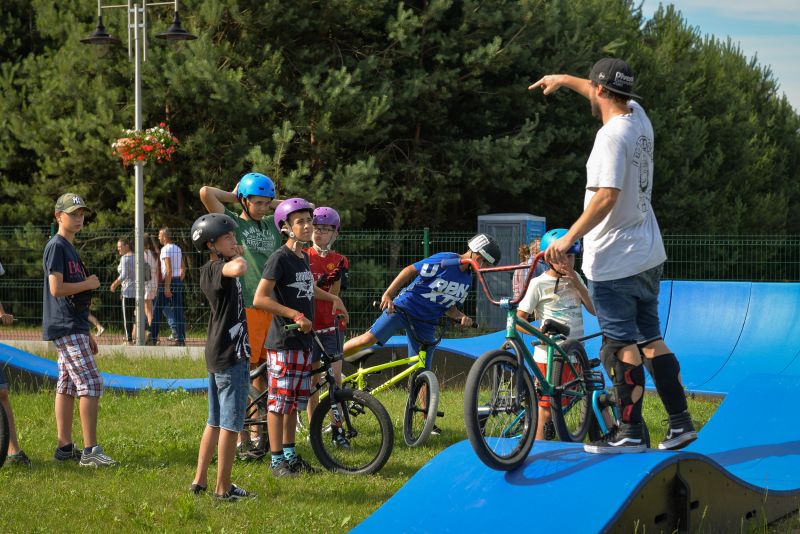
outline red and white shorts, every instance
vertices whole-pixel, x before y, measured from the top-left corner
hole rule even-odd
[[[286,414],[305,409],[310,395],[311,383],[311,350],[275,350],[267,349],[267,355],[269,374],[268,410],[275,413]]]
[[[53,340],[58,352],[58,368],[59,374],[57,384],[57,393],[77,397],[87,396],[92,397],[101,397],[103,390],[103,381],[95,362],[94,356],[89,344],[89,336],[85,334],[71,334]]]

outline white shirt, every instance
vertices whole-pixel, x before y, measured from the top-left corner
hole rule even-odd
[[[559,279],[546,273],[544,273],[532,280],[524,297],[519,304],[518,309],[529,314],[535,313],[537,319],[542,322],[547,319],[552,319],[570,328],[569,339],[578,338],[584,336],[584,328],[582,314],[582,301],[574,283],[564,278]],[[536,345],[534,352],[534,362],[547,363],[547,351]],[[558,291],[554,293],[557,279],[558,281]],[[585,287],[579,278],[580,286]]]
[[[636,101],[629,101],[631,113],[612,118],[598,131],[592,151],[587,162],[587,186],[584,203],[584,210],[596,193],[588,188],[614,188],[620,190],[616,203],[608,215],[584,237],[583,273],[592,281],[603,281],[619,279],[643,272],[664,262],[666,257],[660,232],[651,204],[653,180],[653,162],[654,136],[652,126],[643,108]]]
[[[169,257],[171,266],[172,274],[171,273],[172,278],[178,278],[182,276],[182,271],[183,267],[182,262],[182,252],[180,248],[173,243],[166,244],[168,245],[163,246],[160,252],[161,268],[161,272],[162,278],[166,278],[166,266],[164,260],[165,258]]]

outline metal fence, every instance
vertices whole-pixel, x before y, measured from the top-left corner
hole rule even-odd
[[[664,239],[669,259],[665,267],[665,278],[696,280],[800,281],[800,236],[735,236],[667,235]],[[374,320],[379,312],[373,305],[397,273],[405,266],[430,254],[443,251],[464,252],[471,231],[438,232],[422,230],[367,230],[344,232],[336,241],[335,248],[350,258],[350,287],[343,296],[351,317],[351,332],[364,331]],[[0,339],[40,339],[43,282],[42,267],[42,252],[53,228],[33,225],[22,227],[0,227],[0,259],[7,273],[0,279],[0,299],[7,312],[15,314],[15,327],[0,329]],[[119,293],[111,293],[107,288],[117,276],[118,257],[115,242],[121,237],[132,237],[131,229],[97,229],[89,228],[77,235],[75,244],[88,271],[101,279],[101,289],[97,291],[92,308],[94,314],[107,330],[105,336],[111,342],[122,342],[122,313],[119,303]],[[191,245],[187,229],[173,230],[173,239],[184,251],[187,262],[185,285],[185,312],[189,342],[197,344],[204,342],[209,309],[198,286],[200,265],[206,260]],[[476,295],[473,290],[467,299],[465,312],[474,316],[476,308]],[[149,233],[156,235],[158,230],[152,229]]]

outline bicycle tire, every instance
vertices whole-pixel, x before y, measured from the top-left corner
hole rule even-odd
[[[588,358],[584,349],[580,342],[570,340],[563,343],[562,348],[580,376],[575,378],[569,367],[564,365],[563,357],[558,353],[553,359],[553,370],[552,374],[554,386],[558,388],[564,384],[577,378],[577,382],[567,390],[555,392],[551,397],[551,412],[557,435],[561,441],[570,442],[580,442],[584,440],[593,422],[593,417],[591,393],[583,377],[583,373],[589,369]]]
[[[0,403],[0,468],[4,465],[7,455],[10,437],[10,427],[7,415],[4,407]]]
[[[342,413],[345,409],[349,415],[350,427],[345,429],[350,449],[340,448],[332,442],[332,434],[325,432],[331,409],[331,399],[327,398],[319,404],[312,415],[309,431],[311,447],[323,467],[333,472],[354,475],[374,474],[384,466],[391,454],[394,443],[394,430],[389,414],[381,403],[369,393],[360,390],[346,389],[339,389],[336,394],[337,404]]]
[[[411,381],[410,379],[409,394],[404,412],[403,429],[404,440],[408,446],[415,447],[424,444],[429,438],[434,427],[438,411],[439,399],[439,385],[438,380],[433,372],[427,370],[413,374]],[[423,385],[426,393],[422,396]],[[428,409],[422,408],[424,404]]]
[[[267,424],[268,410],[266,397],[261,398],[257,402],[253,402],[253,399],[257,399],[261,393],[255,387],[251,385],[249,390],[247,410],[245,416],[244,429],[248,434],[252,435],[252,431],[255,430],[265,451],[269,451],[269,437]]]
[[[538,417],[537,396],[527,369],[519,367],[517,358],[511,351],[493,350],[482,355],[472,366],[465,385],[464,412],[466,430],[472,448],[483,463],[492,469],[506,471],[514,470],[523,464],[533,446]],[[518,386],[521,386],[521,394],[516,399]],[[497,415],[499,421],[492,420]]]

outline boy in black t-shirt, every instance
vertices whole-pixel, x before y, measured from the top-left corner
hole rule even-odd
[[[58,439],[54,457],[58,461],[79,461],[83,467],[104,467],[116,465],[116,461],[106,455],[96,436],[99,399],[103,390],[103,381],[93,357],[98,353],[97,341],[90,335],[89,318],[92,292],[101,285],[96,275],[88,275],[73,244],[76,234],[82,230],[87,207],[79,194],[67,193],[59,197],[55,205],[54,216],[59,226],[58,232],[46,244],[43,255],[43,306],[42,323],[43,339],[54,343],[58,353],[58,377],[55,402],[55,411]],[[75,397],[78,397],[84,449],[77,448],[71,439]]]
[[[298,410],[305,409],[310,393],[312,326],[315,297],[333,303],[332,313],[342,312],[347,322],[347,313],[340,298],[325,291],[316,286],[310,267],[308,255],[303,251],[303,245],[311,241],[313,230],[313,207],[302,198],[290,198],[282,202],[275,210],[274,221],[278,230],[288,238],[286,244],[273,253],[268,259],[254,298],[254,307],[273,313],[273,321],[266,343],[269,366],[268,429],[272,458],[271,467],[273,475],[280,477],[294,476],[301,472],[314,471],[295,451],[295,435]],[[297,322],[299,330],[284,331],[283,326]]]
[[[197,219],[191,229],[192,240],[198,251],[211,250],[211,259],[200,269],[200,286],[209,301],[210,313],[205,351],[206,366],[209,373],[208,394],[209,412],[207,424],[200,443],[196,475],[190,489],[192,493],[199,494],[207,491],[207,473],[215,448],[217,449],[217,475],[215,497],[221,500],[234,501],[256,495],[231,483],[231,473],[236,451],[237,435],[243,430],[249,385],[249,365],[250,349],[240,279],[247,271],[247,262],[238,253],[234,231],[238,224],[225,214],[208,214]]]

